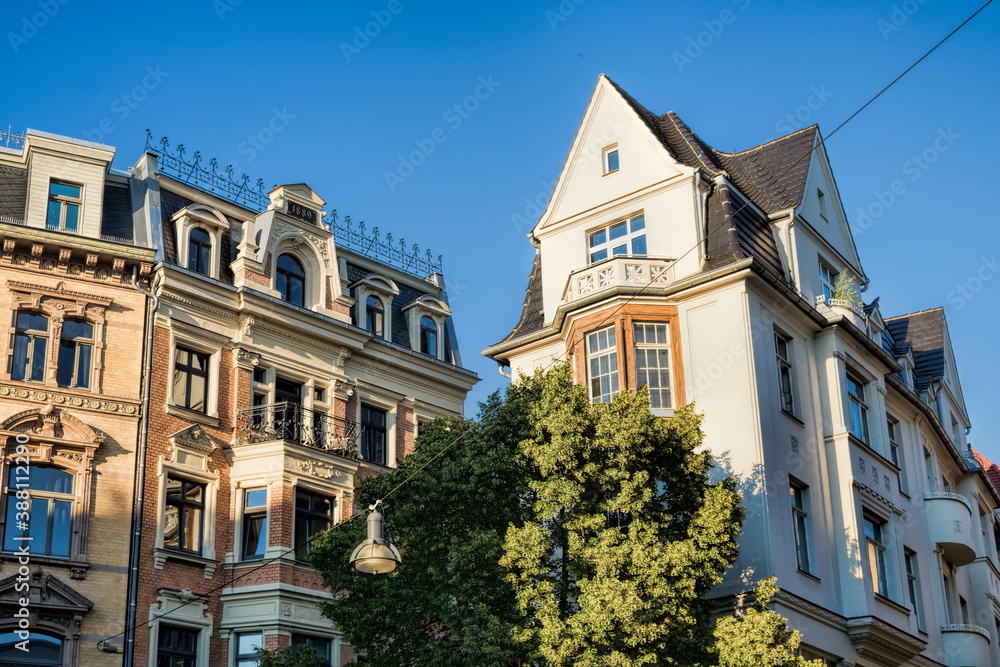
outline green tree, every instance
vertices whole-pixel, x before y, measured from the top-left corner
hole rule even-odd
[[[274,650],[256,649],[259,663],[259,667],[323,667],[324,663],[320,659],[313,647],[308,645],[303,645],[293,649],[289,647]]]
[[[508,530],[502,564],[510,570],[520,609],[527,619],[517,634],[519,640],[537,646],[543,664],[554,666],[714,665],[711,606],[705,597],[737,557],[736,542],[743,514],[732,478],[713,484],[708,481],[713,459],[702,447],[701,418],[690,408],[678,409],[670,420],[651,416],[646,392],[623,391],[609,404],[589,402],[585,387],[572,383],[568,364],[544,376],[533,378],[540,385],[539,400],[531,405],[528,417],[532,431],[521,447],[534,472],[530,485],[534,520]]]
[[[526,406],[531,400],[529,387],[512,387],[503,403],[494,395],[484,405],[480,422],[443,418],[421,426],[417,447],[394,471],[361,482],[356,501],[361,508],[388,494],[406,479],[406,485],[390,495],[382,505],[387,533],[401,549],[404,563],[388,577],[356,573],[348,564],[351,551],[364,537],[363,518],[328,532],[314,543],[311,558],[335,596],[321,610],[344,634],[345,641],[367,653],[368,664],[374,667],[398,667],[408,665],[431,667],[501,666],[518,664],[528,656],[529,648],[515,641],[512,629],[519,620],[514,593],[499,564],[506,528],[524,522],[527,469],[517,446],[527,435]],[[449,447],[460,435],[462,441]]]
[[[720,667],[823,667],[823,660],[808,661],[795,655],[802,639],[799,631],[789,631],[785,619],[767,606],[779,589],[776,583],[776,579],[772,577],[758,582],[754,603],[747,609],[742,596],[738,599],[734,615],[721,617],[716,623],[715,635]]]

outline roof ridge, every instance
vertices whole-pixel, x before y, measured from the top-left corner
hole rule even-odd
[[[726,171],[713,160],[708,155],[705,151],[706,146],[709,150],[715,151],[716,150],[703,140],[673,111],[669,111],[659,118],[664,119],[669,119],[674,127],[691,149],[695,156],[701,162],[703,167],[713,172],[720,173]]]
[[[884,320],[889,320],[900,319],[906,317],[928,313],[935,311],[944,311],[944,306],[938,306],[936,307],[929,308],[922,310],[889,317],[883,317]]]
[[[712,150],[722,155],[729,156],[737,156],[764,148],[790,139],[808,131],[812,131],[819,132],[819,127],[817,123],[811,125],[796,131],[771,140],[762,144],[741,151],[731,152],[720,151],[712,146]]]

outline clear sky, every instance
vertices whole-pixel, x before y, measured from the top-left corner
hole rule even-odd
[[[524,236],[544,205],[600,73],[606,73],[652,111],[675,111],[707,142],[722,150],[742,150],[815,122],[825,135],[981,5],[979,1],[910,0],[822,3],[717,0],[698,2],[575,0],[439,3],[402,0],[319,2],[240,0],[94,3],[81,0],[6,0],[2,17],[0,126],[39,129],[117,146],[116,168],[126,168],[142,154],[145,128],[272,184],[306,181],[329,202],[328,206],[442,254],[465,363],[482,377],[466,409],[506,382],[479,351],[503,337],[518,319],[533,250]],[[879,296],[886,316],[945,305],[972,422],[971,442],[994,460],[1000,460],[1000,359],[997,348],[1000,319],[1000,242],[988,161],[1000,153],[994,117],[1000,104],[1000,4],[988,8],[831,139],[827,148],[870,284],[865,300]]]

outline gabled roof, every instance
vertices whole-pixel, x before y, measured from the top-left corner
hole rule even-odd
[[[526,289],[526,294],[522,309],[522,313],[518,322],[510,333],[497,344],[533,333],[543,328],[544,322],[544,317],[542,297],[541,251],[536,250],[532,268]]]
[[[919,390],[925,389],[935,380],[943,379],[945,371],[945,320],[943,307],[932,309],[885,319],[886,325],[897,347],[908,344],[913,354],[915,366],[915,388]]]
[[[1000,492],[1000,467],[999,467],[988,459],[981,453],[975,449],[970,447],[972,453],[974,457],[986,473],[995,488]]]

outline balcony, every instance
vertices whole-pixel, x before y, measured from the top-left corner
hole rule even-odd
[[[236,439],[243,444],[249,444],[278,441],[284,441],[321,450],[347,458],[357,460],[360,455],[358,440],[361,430],[355,422],[311,410],[289,401],[259,406],[237,411]]]
[[[622,287],[631,287],[636,289],[668,286],[674,282],[674,260],[637,257],[615,256],[571,273],[562,298],[562,303],[570,303],[592,294],[596,294],[606,290]]]
[[[946,559],[954,565],[960,566],[972,563],[976,557],[971,522],[972,514],[970,502],[960,494],[944,492],[924,494],[924,502],[931,541],[940,547]]]
[[[963,624],[941,626],[943,651],[946,657],[946,664],[950,667],[980,667],[991,664],[989,645],[991,640],[989,632],[980,626]]]

